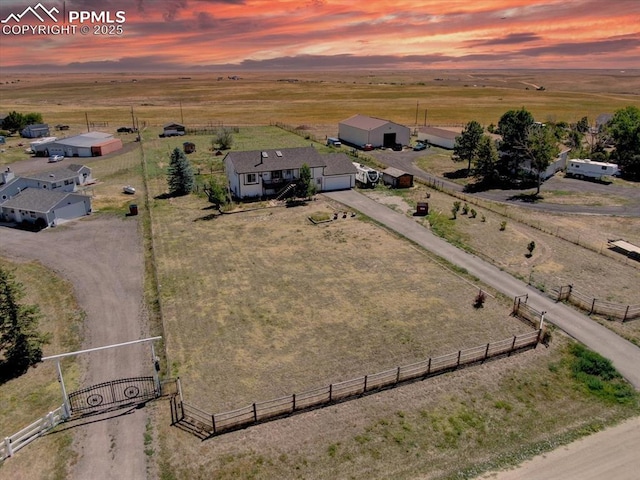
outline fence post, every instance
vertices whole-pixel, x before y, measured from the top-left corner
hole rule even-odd
[[[366,375],[365,374],[364,379],[363,394],[366,393],[367,389],[368,375]]]
[[[9,437],[5,437],[5,439],[4,440],[7,453],[7,457],[11,457],[13,454],[13,450],[11,445],[11,441]]]
[[[487,343],[485,351],[485,353],[484,357],[483,362],[488,358],[488,352],[490,347],[490,343]]]
[[[459,350],[458,355],[456,368],[458,368],[460,365],[461,354],[461,350]]]
[[[53,412],[49,412],[47,416],[47,420],[49,425],[49,428],[54,428],[56,424],[55,423],[54,416]]]
[[[510,350],[508,354],[509,357],[514,350],[517,337],[517,336],[514,335],[512,343]]]
[[[332,384],[330,384],[329,389],[329,402],[333,401],[332,400]]]
[[[401,370],[400,366],[397,367],[396,380],[396,384],[399,383],[400,376],[400,372]]]
[[[253,407],[254,421],[256,422],[258,421],[257,414],[257,410],[256,403],[253,403]]]
[[[432,358],[430,357],[428,361],[428,366],[426,375],[429,375],[431,372],[431,368]]]
[[[626,321],[629,310],[629,305],[628,305],[625,310],[625,311],[622,321],[624,323]]]
[[[594,311],[595,304],[596,302],[596,298],[594,298],[592,302],[590,314],[589,312],[590,316]]]
[[[296,408],[296,393],[292,394],[292,412],[295,412]]]
[[[213,431],[214,434],[216,434],[216,429],[215,414],[212,414],[211,416]]]

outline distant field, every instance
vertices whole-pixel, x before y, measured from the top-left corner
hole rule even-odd
[[[434,71],[287,73],[243,73],[238,80],[228,79],[233,74],[153,75],[122,74],[118,75],[12,75],[0,84],[0,111],[39,111],[50,124],[66,123],[82,127],[88,122],[107,122],[111,128],[131,124],[131,107],[140,122],[158,126],[170,121],[179,121],[187,125],[206,124],[268,124],[276,120],[296,125],[308,123],[336,123],[357,113],[375,116],[408,125],[435,124],[462,124],[474,119],[486,125],[496,123],[506,110],[525,107],[542,121],[550,119],[574,122],[586,115],[593,122],[597,115],[615,110],[631,104],[640,104],[640,71],[496,71]],[[544,92],[536,90],[537,86],[545,86]]]

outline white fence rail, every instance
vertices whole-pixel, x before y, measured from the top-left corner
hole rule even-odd
[[[3,441],[0,441],[0,462],[10,457],[23,447],[64,421],[66,418],[63,405],[57,409],[50,412],[45,416],[23,429],[9,437],[5,437]]]

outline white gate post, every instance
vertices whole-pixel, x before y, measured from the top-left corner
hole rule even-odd
[[[64,383],[60,363],[60,359],[57,359],[57,367],[59,379],[60,384],[63,398],[63,415],[65,419],[69,419],[71,412],[68,397]]]

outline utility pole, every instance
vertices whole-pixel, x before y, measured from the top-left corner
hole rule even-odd
[[[415,123],[416,127],[418,124],[418,113],[419,105],[419,101],[417,101],[416,108]]]
[[[90,130],[88,116],[87,112],[85,112],[85,116],[87,128],[87,132],[90,132]]]
[[[426,122],[427,120],[427,110],[425,107],[424,116],[424,126],[428,125],[427,124]]]
[[[183,112],[182,106],[182,102],[180,100],[180,106],[181,120],[181,124],[184,125]]]
[[[136,128],[136,124],[134,116],[133,106],[131,106],[131,110],[132,124],[132,128]]]

